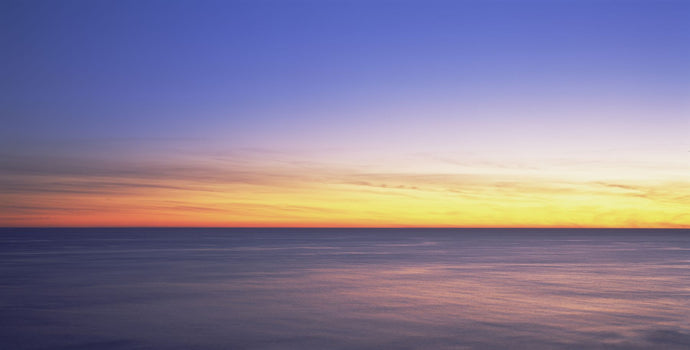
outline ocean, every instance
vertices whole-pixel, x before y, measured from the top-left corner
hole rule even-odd
[[[690,230],[516,229],[275,229],[133,228],[0,229],[0,349],[480,349],[690,349]]]

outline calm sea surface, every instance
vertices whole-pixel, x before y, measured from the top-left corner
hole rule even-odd
[[[0,349],[609,349],[690,349],[690,230],[494,230],[396,229],[0,229]]]

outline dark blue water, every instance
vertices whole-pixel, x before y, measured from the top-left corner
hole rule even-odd
[[[690,349],[690,230],[497,230],[381,229],[0,229],[0,349],[519,349]]]

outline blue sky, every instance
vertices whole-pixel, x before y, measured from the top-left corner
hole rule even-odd
[[[218,124],[240,131],[262,128],[272,122],[318,126],[339,118],[323,112],[411,103],[426,105],[454,103],[509,104],[517,98],[528,103],[585,103],[660,104],[670,107],[685,102],[690,84],[689,16],[688,2],[656,1],[461,1],[457,2],[353,1],[221,1],[60,1],[4,2],[3,104],[6,110],[6,131],[20,137],[71,137],[82,135],[97,137],[170,135],[183,137],[191,132],[203,137]],[[474,116],[461,117],[471,123]]]

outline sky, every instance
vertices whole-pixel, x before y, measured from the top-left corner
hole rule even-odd
[[[690,1],[507,1],[336,1],[150,1],[32,1],[1,1],[0,5],[0,226],[483,227],[690,227]]]

